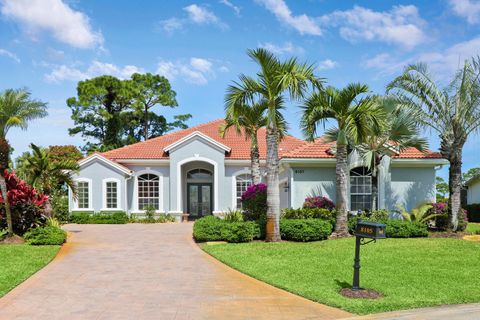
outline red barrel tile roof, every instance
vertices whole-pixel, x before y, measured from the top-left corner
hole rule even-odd
[[[224,123],[224,119],[219,119],[152,139],[102,153],[102,155],[112,160],[127,159],[168,159],[168,154],[163,151],[165,147],[194,132],[198,131],[223,144],[231,148],[231,152],[225,155],[227,159],[250,160],[250,140],[246,140],[244,134],[240,135],[233,129],[229,130],[222,139],[218,129]],[[331,148],[334,143],[327,143],[320,137],[313,142],[309,142],[287,135],[279,145],[279,158],[334,158]],[[410,148],[394,158],[442,158],[438,152],[431,152],[423,153],[414,148]],[[266,159],[266,133],[265,129],[260,129],[258,135],[260,158]]]

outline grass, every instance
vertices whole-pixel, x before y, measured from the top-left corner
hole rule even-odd
[[[33,274],[42,268],[52,260],[59,250],[60,246],[41,246],[19,245],[6,245],[0,245],[0,298]]]
[[[480,223],[473,223],[469,222],[465,231],[465,233],[470,234],[480,234]]]
[[[354,246],[354,238],[305,243],[293,243],[289,242],[273,243],[254,242],[242,244],[202,245],[205,251],[228,265],[255,278],[312,300],[359,314],[365,314],[445,304],[454,304],[480,301],[480,277],[475,277],[480,267],[480,242],[472,242],[455,239],[435,238],[399,239],[385,239],[361,247],[361,286],[373,289],[383,294],[383,298],[376,300],[351,299],[341,296],[338,292],[341,288],[351,286],[353,270]]]

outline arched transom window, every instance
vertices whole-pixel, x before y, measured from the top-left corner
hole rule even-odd
[[[154,174],[144,174],[138,177],[138,210],[144,210],[148,207],[151,206],[157,210],[159,210],[159,177]]]
[[[370,170],[365,167],[358,167],[350,170],[350,210],[355,211],[368,209],[369,211],[372,207],[372,176]]]
[[[205,169],[194,169],[187,172],[187,180],[193,181],[191,180],[200,181],[212,181],[213,179],[213,173]]]
[[[239,209],[243,208],[242,207],[241,198],[243,194],[252,183],[252,178],[250,174],[243,174],[241,175],[236,176],[236,207]]]

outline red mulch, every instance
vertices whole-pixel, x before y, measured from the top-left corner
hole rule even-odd
[[[432,231],[434,232],[429,232],[429,238],[451,238],[462,239],[465,234],[464,232],[460,232],[444,231]]]
[[[344,296],[344,297],[356,299],[378,299],[383,297],[384,296],[380,293],[374,290],[370,289],[366,289],[354,290],[350,288],[343,288],[340,290],[340,294]]]
[[[24,239],[21,237],[17,235],[13,235],[12,237],[7,237],[0,241],[0,245],[3,244],[22,244],[24,243]]]

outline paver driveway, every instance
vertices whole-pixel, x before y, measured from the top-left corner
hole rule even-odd
[[[191,239],[192,224],[128,224],[124,225],[67,225],[66,229],[73,234],[53,262],[5,296],[0,299],[0,319],[229,319],[333,319],[352,316],[346,312],[315,303],[270,286],[246,276],[223,265],[201,251]]]

